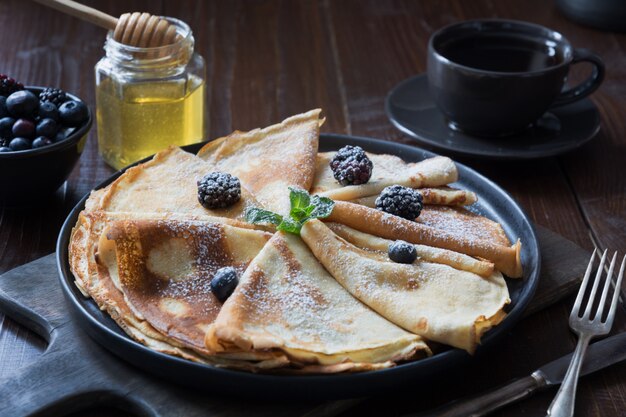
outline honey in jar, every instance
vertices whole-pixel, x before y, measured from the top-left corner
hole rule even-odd
[[[183,22],[176,19],[166,18],[175,25],[179,36],[175,43],[157,48],[142,48],[125,45],[114,40],[110,32],[105,43],[106,56],[96,65],[96,98],[99,152],[107,163],[117,169],[153,154],[171,145],[181,146],[201,141],[205,137],[204,108],[205,99],[204,64],[202,57],[193,52],[194,40],[189,27]]]

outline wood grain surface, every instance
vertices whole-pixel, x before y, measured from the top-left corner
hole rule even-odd
[[[595,245],[626,252],[626,125],[626,35],[599,31],[567,21],[549,0],[402,1],[380,0],[298,1],[167,1],[129,0],[83,2],[113,15],[136,10],[182,18],[192,26],[196,40],[196,49],[207,61],[208,137],[215,138],[236,129],[243,130],[274,123],[287,116],[315,107],[323,107],[327,120],[323,131],[368,136],[405,143],[413,143],[390,125],[383,108],[386,93],[400,81],[425,70],[426,44],[431,32],[446,24],[472,18],[494,17],[520,19],[546,25],[563,33],[575,46],[592,49],[607,62],[607,80],[592,97],[601,114],[603,127],[597,137],[583,148],[563,156],[530,162],[489,162],[467,159],[460,160],[488,176],[512,194],[535,222],[562,235],[589,250]],[[94,108],[94,65],[103,54],[103,30],[28,1],[4,0],[0,2],[0,71],[31,85],[57,86],[78,95]],[[414,398],[379,398],[351,408],[342,415],[396,415],[414,410],[417,404],[438,404],[522,375],[549,360],[573,349],[575,339],[566,326],[571,299],[524,319],[501,348],[516,360],[487,374],[477,367],[474,374],[448,384],[445,392],[416,393]],[[97,155],[96,132],[93,128],[83,156],[66,185],[55,198],[28,209],[12,210],[0,207],[0,273],[53,252],[57,233],[65,216],[78,199],[113,172]],[[581,380],[576,415],[587,416],[617,416],[626,414],[626,373],[623,364]],[[5,318],[0,318],[0,377],[32,361],[46,347],[43,341]],[[543,415],[554,392],[547,392],[498,415],[517,416]],[[126,415],[108,408],[83,412],[75,416]],[[572,80],[580,79],[588,69],[583,65],[573,71]],[[624,329],[623,306],[618,328]]]

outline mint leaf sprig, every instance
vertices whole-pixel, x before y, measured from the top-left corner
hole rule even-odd
[[[263,209],[256,207],[250,207],[246,209],[245,216],[247,222],[254,224],[275,224],[278,230],[283,231],[299,235],[302,225],[308,220],[328,217],[331,213],[335,203],[329,198],[316,195],[310,196],[306,190],[293,187],[289,187],[290,193],[290,203],[291,207],[289,216],[285,216]]]

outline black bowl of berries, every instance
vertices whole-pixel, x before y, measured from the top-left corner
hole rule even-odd
[[[83,150],[92,121],[92,117],[88,108],[78,97],[55,88],[27,87],[4,75],[0,75],[0,177],[4,179],[0,191],[0,205],[9,206],[19,206],[51,196],[65,181],[75,165]]]

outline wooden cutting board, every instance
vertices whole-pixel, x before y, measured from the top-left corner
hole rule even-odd
[[[194,417],[212,415],[244,416],[252,414],[262,416],[331,416],[339,414],[360,400],[349,400],[320,403],[267,403],[247,401],[236,398],[221,398],[205,392],[195,392],[143,373],[104,350],[87,336],[69,315],[58,280],[54,253],[0,276],[0,311],[37,333],[49,342],[47,350],[33,363],[19,369],[0,380],[0,417],[17,417],[30,415],[45,409],[45,416],[62,415],[97,404],[114,404],[138,415],[155,417],[176,416]],[[528,309],[527,314],[541,310],[576,290],[589,259],[590,254],[575,244],[544,228],[538,226],[537,231],[542,257],[541,277],[536,295]]]

